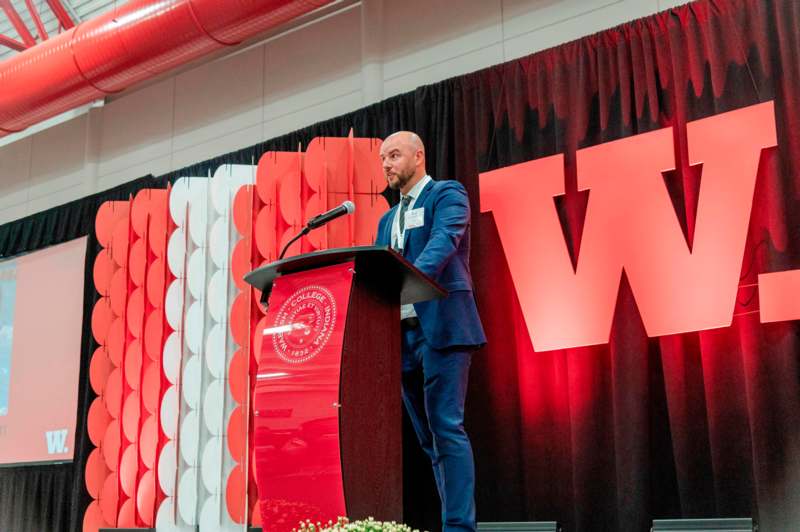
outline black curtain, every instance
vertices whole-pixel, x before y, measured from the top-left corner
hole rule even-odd
[[[647,530],[653,518],[754,516],[766,531],[800,528],[800,407],[799,332],[796,322],[760,325],[757,313],[736,319],[730,328],[648,339],[629,286],[623,280],[609,345],[538,353],[532,348],[492,217],[479,214],[478,178],[481,172],[564,152],[568,184],[576,179],[575,154],[578,149],[668,126],[675,127],[679,155],[685,154],[686,122],[774,99],[779,143],[759,172],[741,284],[754,284],[759,273],[800,267],[800,173],[800,3],[795,0],[703,0],[492,68],[433,84],[272,140],[153,179],[149,178],[0,227],[0,255],[8,256],[89,234],[84,320],[86,325],[96,297],[91,284],[91,266],[98,247],[90,233],[94,213],[102,200],[121,199],[142,187],[160,187],[180,176],[208,174],[225,163],[255,164],[266,151],[294,151],[319,136],[383,137],[399,129],[416,130],[427,144],[428,172],[438,179],[458,179],[470,193],[473,211],[473,273],[489,345],[474,356],[466,421],[474,444],[478,477],[478,520],[559,520],[568,531]],[[79,530],[87,499],[81,476],[88,446],[82,425],[92,398],[86,369],[94,345],[87,325],[84,330],[77,452],[74,464],[0,470],[0,530]],[[410,438],[406,446],[406,521],[415,527],[438,529],[438,508],[427,463]],[[578,258],[585,202],[570,197],[556,204],[570,252]],[[677,172],[665,178],[684,229],[691,225],[686,206],[691,185],[699,178],[681,157]],[[592,399],[576,410],[577,397]]]

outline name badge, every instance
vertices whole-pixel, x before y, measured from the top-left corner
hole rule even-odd
[[[405,213],[405,229],[411,229],[423,226],[424,224],[424,208],[419,208],[410,210]]]

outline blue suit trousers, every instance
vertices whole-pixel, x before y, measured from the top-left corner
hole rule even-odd
[[[430,458],[441,501],[443,532],[476,531],[474,494],[475,476],[473,455],[470,442],[463,425],[465,401],[471,355],[470,351],[454,350],[436,350],[426,342],[421,326],[413,329],[404,329],[402,336],[402,393],[403,401],[423,450]]]

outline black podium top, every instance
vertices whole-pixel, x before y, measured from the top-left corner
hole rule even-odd
[[[266,301],[274,280],[281,275],[303,271],[353,260],[355,264],[356,275],[376,281],[384,291],[399,292],[401,304],[414,303],[447,296],[447,291],[415,267],[401,255],[388,246],[361,246],[348,248],[338,248],[300,255],[276,261],[249,272],[243,278],[247,283],[262,291],[262,302]]]

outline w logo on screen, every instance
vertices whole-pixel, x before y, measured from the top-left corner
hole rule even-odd
[[[68,448],[65,446],[66,442],[68,430],[66,429],[59,430],[49,431],[45,433],[47,444],[48,454],[62,454],[68,452]]]
[[[608,343],[622,273],[626,273],[645,328],[650,337],[730,326],[732,321],[761,152],[777,144],[773,102],[767,102],[687,123],[689,164],[703,167],[697,203],[693,245],[687,245],[664,182],[664,173],[676,168],[673,130],[669,127],[576,151],[577,191],[588,191],[589,196],[576,268],[572,265],[553,199],[565,194],[565,163],[563,153],[484,173],[480,177],[481,211],[492,212],[534,349],[542,351]],[[759,279],[761,321],[793,319],[798,307],[785,309],[789,284],[800,279],[793,271],[762,274]]]

